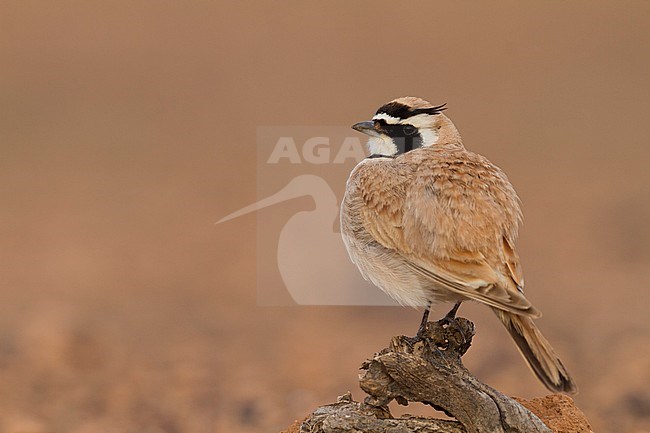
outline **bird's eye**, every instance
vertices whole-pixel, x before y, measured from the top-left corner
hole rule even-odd
[[[415,134],[417,130],[413,125],[407,124],[403,126],[403,131],[405,135],[409,136]]]

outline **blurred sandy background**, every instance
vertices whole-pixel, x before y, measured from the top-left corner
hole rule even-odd
[[[414,332],[421,312],[401,308],[256,307],[255,226],[275,211],[271,209],[216,227],[213,221],[255,200],[256,128],[260,125],[348,125],[367,118],[379,105],[397,96],[418,95],[437,103],[445,102],[468,147],[489,157],[506,171],[523,199],[525,220],[519,244],[529,296],[546,315],[539,323],[573,372],[582,391],[575,399],[599,433],[650,432],[650,324],[648,316],[650,277],[650,109],[650,3],[646,1],[588,2],[410,2],[402,4],[359,2],[194,2],[2,1],[0,13],[0,432],[274,432],[348,390],[361,399],[356,377],[359,363],[397,334]],[[478,325],[478,336],[465,362],[480,378],[507,393],[527,397],[545,395],[492,314],[478,305],[467,305],[460,312]],[[310,205],[298,200],[282,208],[288,215]],[[449,306],[440,306],[432,315],[440,316]]]

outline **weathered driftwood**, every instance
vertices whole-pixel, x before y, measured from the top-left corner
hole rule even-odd
[[[354,402],[349,394],[340,397],[337,403],[318,408],[300,426],[300,432],[342,433],[346,432],[387,433],[407,432],[472,433],[553,433],[536,415],[514,400],[480,382],[462,365],[461,356],[469,349],[474,332],[474,323],[462,318],[450,319],[445,318],[437,322],[429,322],[423,335],[419,337],[394,337],[388,347],[363,363],[360,378],[360,386],[368,395],[364,403]],[[400,404],[406,405],[410,402],[421,402],[444,412],[458,421],[452,421],[415,417],[392,418],[387,405],[393,398]]]
[[[295,425],[286,433],[318,433],[322,432],[333,433],[344,433],[348,432],[361,433],[405,433],[409,432],[418,433],[467,433],[460,423],[453,421],[408,416],[396,419],[391,417],[387,409],[353,401],[351,395],[348,393],[338,398],[337,403],[320,407],[299,425]]]

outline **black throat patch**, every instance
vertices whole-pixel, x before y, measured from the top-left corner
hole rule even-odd
[[[366,159],[385,158],[389,158],[394,159],[395,157],[395,155],[390,155],[374,154],[370,154]]]

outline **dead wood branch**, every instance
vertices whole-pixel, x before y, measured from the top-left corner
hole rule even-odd
[[[354,402],[349,394],[342,396],[336,403],[318,408],[300,426],[299,432],[322,433],[343,433],[347,432],[384,433],[410,432],[429,433],[553,433],[550,429],[535,415],[519,403],[479,381],[463,365],[460,358],[469,349],[474,332],[474,323],[462,318],[428,322],[426,331],[422,337],[394,337],[388,347],[363,363],[360,378],[360,386],[368,395],[364,403]],[[421,402],[444,412],[458,421],[452,421],[415,417],[392,418],[387,405],[394,399],[400,404],[406,405],[410,402]]]

